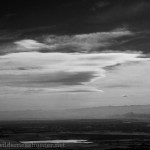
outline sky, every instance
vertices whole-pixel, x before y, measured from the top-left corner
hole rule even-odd
[[[9,3],[9,7],[6,3],[1,3],[0,10],[0,111],[33,110],[52,110],[106,106],[135,105],[145,105],[150,104],[149,100],[150,94],[149,90],[150,88],[150,53],[149,49],[150,29],[150,23],[149,14],[150,2],[146,0],[136,0],[131,1],[127,0],[82,0],[78,1],[68,0],[61,1],[57,0],[49,2],[51,3],[39,1],[25,2],[14,1]]]

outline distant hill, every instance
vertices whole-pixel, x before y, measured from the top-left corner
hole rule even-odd
[[[131,113],[127,113],[122,115],[115,115],[111,117],[115,118],[119,118],[122,119],[120,118],[129,119],[150,119],[150,114],[137,113],[129,112]]]
[[[0,114],[0,120],[32,120],[36,119],[40,120],[47,119],[53,120],[58,119],[95,119],[110,118],[127,117],[125,118],[133,117],[136,115],[138,115],[141,119],[142,117],[146,117],[150,118],[150,105],[133,105],[129,106],[107,106],[88,108],[74,109],[56,110],[55,111],[51,110],[35,110],[17,111],[1,111]]]

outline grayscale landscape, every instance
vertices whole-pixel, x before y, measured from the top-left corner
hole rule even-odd
[[[10,1],[7,0],[0,2],[0,149],[9,150],[30,150],[34,149],[43,150],[57,149],[70,150],[87,150],[140,149],[145,150],[150,149],[150,48],[150,0],[48,0],[40,1],[42,0],[22,1],[14,0]]]

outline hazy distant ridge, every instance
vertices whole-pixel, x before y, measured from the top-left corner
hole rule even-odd
[[[51,119],[49,120],[54,119],[93,119],[112,118],[120,116],[121,117],[130,117],[129,114],[132,114],[133,117],[135,114],[139,114],[141,118],[145,116],[150,116],[150,105],[133,105],[131,106],[107,106],[90,108],[72,109],[60,110],[56,111],[48,110],[35,110],[17,111],[1,111],[0,114],[0,120],[14,120],[37,119]],[[143,114],[144,116],[141,115]]]

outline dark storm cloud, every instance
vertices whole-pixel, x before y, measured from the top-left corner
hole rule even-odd
[[[119,0],[118,3],[117,2],[114,4],[112,3],[111,7],[109,7],[109,9],[107,9],[105,11],[101,11],[101,9],[100,10],[96,10],[101,12],[98,12],[95,16],[92,16],[93,17],[93,23],[95,21],[96,22],[108,23],[108,22],[117,21],[118,22],[118,21],[127,21],[127,20],[130,21],[130,19],[134,19],[135,20],[135,19],[138,19],[141,18],[141,16],[143,16],[144,14],[147,15],[146,12],[148,11],[149,8],[150,8],[150,3],[147,1],[147,2],[145,1],[130,2],[130,3],[128,3],[129,1],[128,2],[122,1],[122,3],[119,3]],[[137,17],[135,19],[133,17]],[[129,19],[129,20],[128,20]]]
[[[106,51],[110,50],[117,51],[128,51],[126,50],[135,51],[140,51],[144,53],[149,53],[149,49],[150,45],[149,41],[150,39],[150,33],[147,31],[132,32],[132,29],[131,31],[126,28],[120,28],[106,32],[99,32],[86,34],[68,35],[46,35],[40,36],[35,38],[38,40],[27,39],[19,40],[12,43],[11,42],[2,44],[0,47],[0,53],[3,54],[18,52],[29,51],[38,51],[42,53],[56,52],[69,53],[77,53],[75,52],[84,53],[88,53]]]
[[[0,25],[0,55],[6,54],[10,52],[37,51],[44,53],[52,52],[53,51],[70,53],[79,52],[88,52],[86,51],[98,52],[109,49],[114,50],[127,51],[125,50],[142,51],[148,54],[150,45],[149,42],[150,21],[149,17],[150,9],[150,2],[146,0],[105,0],[90,0],[82,1],[66,0],[62,1],[58,0],[53,0],[48,3],[48,1],[42,2],[38,1],[26,2],[21,2],[15,1],[9,3],[10,5],[6,7],[2,4],[0,7]],[[80,35],[86,34],[90,36],[94,33],[100,33],[105,32],[109,33],[113,30],[120,28],[125,28],[130,31],[132,34],[120,37],[113,38],[110,34],[106,39],[105,34],[100,40],[94,41],[89,36],[89,41],[86,39],[74,39],[75,36]],[[31,47],[26,49],[22,46],[16,48],[16,43],[20,41],[20,42],[26,40],[32,40]],[[56,41],[52,43],[48,41],[48,36],[50,40],[56,40]],[[54,35],[53,39],[49,35]],[[55,44],[51,48],[50,44]],[[35,43],[37,44],[35,48]]]
[[[100,8],[104,8],[102,7],[109,6],[111,3],[108,1],[103,1],[95,3],[95,7]]]
[[[115,50],[119,50],[123,51],[128,49],[129,50],[141,51],[146,54],[147,54],[147,57],[149,52],[150,52],[150,36],[149,31],[140,31],[142,32],[137,32],[135,36],[129,37],[128,38],[124,37],[118,38],[115,42],[115,44],[110,46],[109,48]]]
[[[132,37],[137,33],[134,33],[125,28],[119,28],[114,30],[106,32],[98,32],[86,34],[65,35],[47,35],[37,36],[32,39],[28,37],[29,38],[16,40],[14,35],[14,40],[7,42],[2,42],[4,43],[0,45],[0,54],[2,55],[10,53],[28,52],[37,51],[43,53],[57,52],[68,53],[73,53],[80,52],[78,53],[98,52],[107,49],[114,44],[117,45],[117,39],[124,37],[129,38],[127,37]],[[0,37],[1,39],[4,37]]]
[[[146,26],[148,27],[149,22],[150,2],[147,0],[88,0],[84,1],[80,0],[73,1],[75,0],[55,0],[40,2],[42,1],[32,1],[30,2],[26,1],[22,2],[14,0],[13,2],[8,2],[9,5],[4,5],[6,4],[1,3],[0,10],[0,21],[1,25],[0,28],[5,29],[17,30],[22,29],[30,29],[37,28],[42,30],[40,31],[31,31],[30,35],[36,34],[41,32],[44,33],[64,34],[75,33],[83,33],[96,32],[110,30],[125,24],[129,25],[135,25],[135,27]],[[42,29],[42,27],[47,27],[55,25],[50,29]],[[142,20],[142,24],[139,24],[141,21]],[[13,13],[15,15],[9,15]]]

